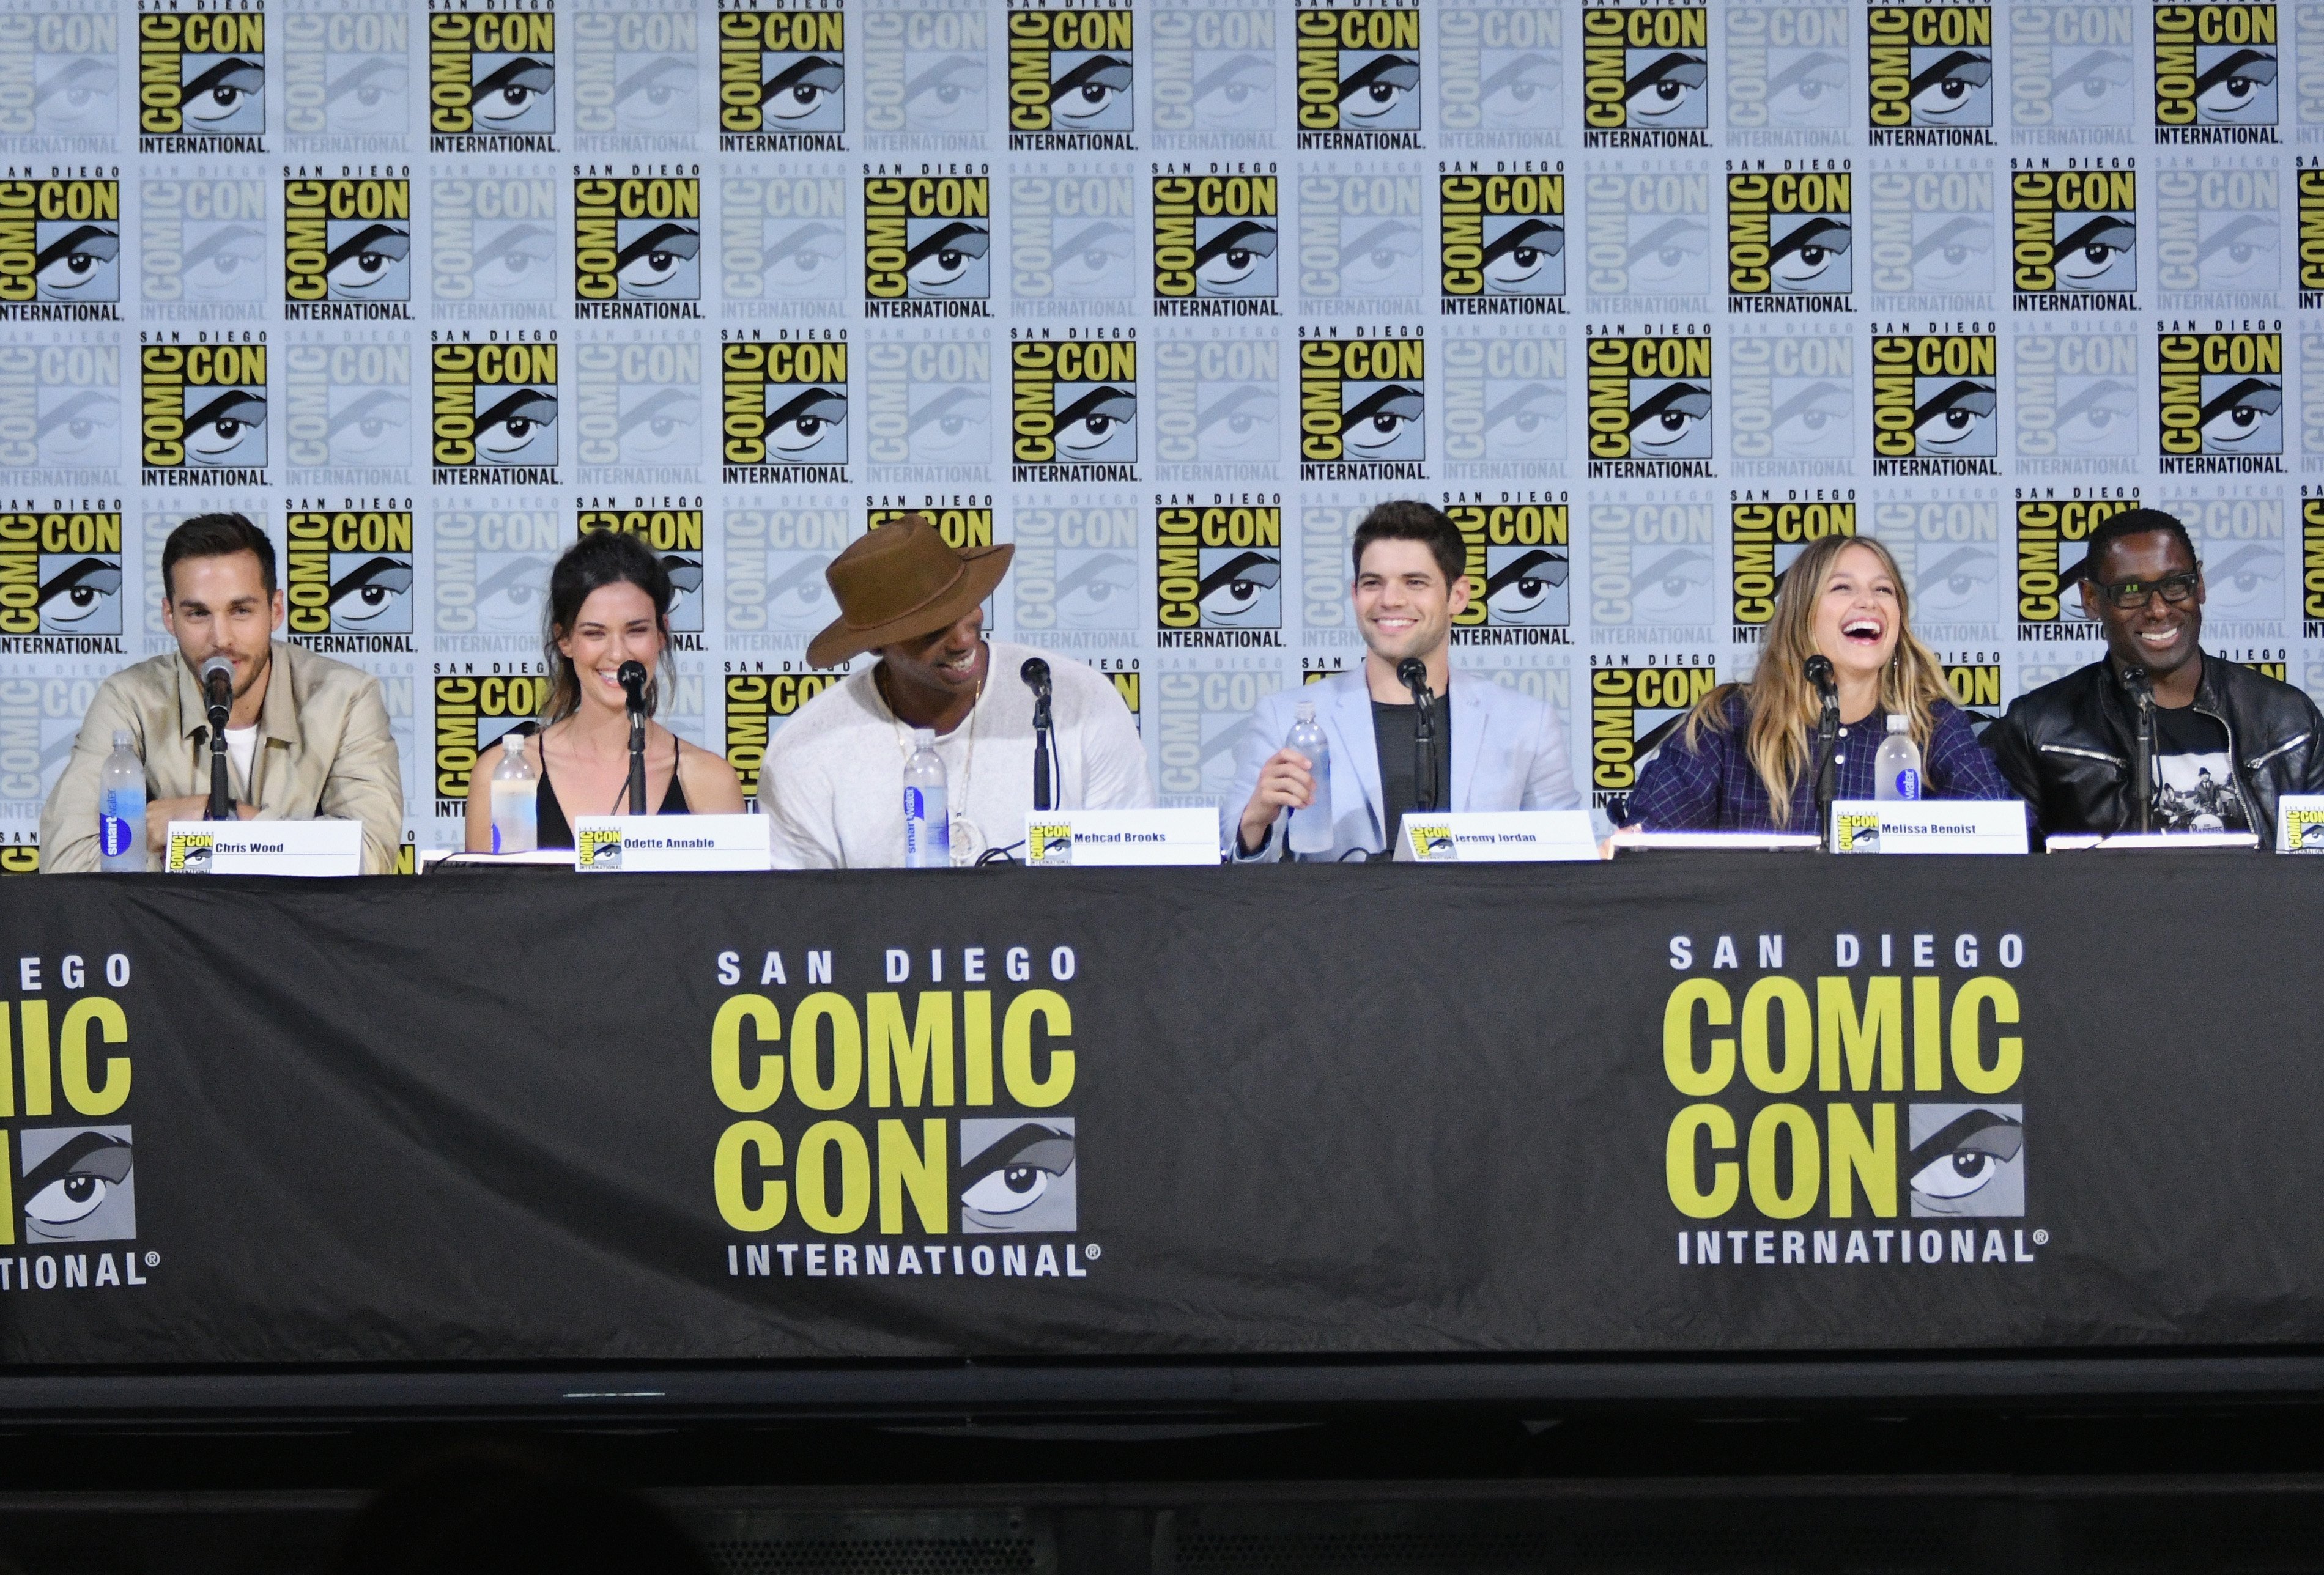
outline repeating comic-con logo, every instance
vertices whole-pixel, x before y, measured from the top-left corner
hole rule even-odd
[[[554,152],[556,17],[552,8],[522,13],[435,11],[429,16],[429,123],[432,152]]]
[[[873,177],[866,179],[864,223],[866,316],[990,316],[991,284],[990,177]]]
[[[1154,701],[1159,738],[1157,787],[1166,804],[1207,807],[1227,796],[1235,783],[1237,754],[1251,727],[1251,712],[1260,701],[1280,691],[1288,681],[1277,656],[1265,659],[1277,665],[1250,670],[1214,669],[1156,673],[1143,697]]]
[[[312,152],[403,152],[411,110],[410,50],[411,12],[374,0],[357,9],[292,12],[280,18],[280,68],[283,84],[284,125],[296,149]]]
[[[1914,1103],[1907,1106],[1907,1152],[1903,1168],[1908,1179],[1911,1217],[1917,1219],[2021,1218],[2025,1214],[2025,1169],[2023,1105],[2019,1104]],[[2001,1257],[2000,1232],[1991,1231],[1985,1262]]]
[[[1299,419],[1303,480],[1424,479],[1425,345],[1417,329],[1392,329],[1369,338],[1303,338],[1299,345]]]
[[[620,343],[586,343],[576,347],[572,357],[576,461],[596,473],[582,477],[584,484],[695,484],[703,456],[702,345],[691,336]]]
[[[1156,452],[1166,481],[1194,479],[1259,481],[1277,479],[1281,432],[1281,341],[1270,336],[1167,340],[1153,346],[1152,399]]]
[[[139,124],[142,152],[168,153],[263,152],[267,115],[264,89],[265,15],[263,9],[226,14],[143,13],[138,16]]]
[[[705,627],[705,583],[704,515],[698,504],[691,507],[621,508],[582,505],[577,511],[577,536],[602,531],[634,536],[654,551],[670,577],[673,594],[668,620],[671,634],[699,637]],[[682,649],[698,649],[698,639],[678,645]]]
[[[1586,264],[1588,289],[1604,310],[1609,299],[1636,298],[1641,310],[1699,307],[1711,288],[1712,240],[1710,213],[1711,184],[1707,172],[1678,170],[1660,173],[1592,172],[1585,178],[1586,227],[1582,256]]]
[[[833,604],[825,575],[831,561],[851,540],[851,517],[846,508],[835,505],[768,506],[731,506],[724,515],[724,567],[721,580],[725,637],[730,650],[792,649],[831,622]]]
[[[293,475],[293,483],[358,485],[401,485],[408,483],[412,421],[410,351],[407,342],[391,340],[374,343],[307,344],[290,345],[280,352],[286,464],[299,470],[322,472],[320,475]]]
[[[848,450],[848,345],[842,340],[727,343],[721,347],[722,459],[728,484],[768,481],[820,481],[845,484]]]
[[[146,345],[141,347],[141,460],[146,485],[236,486],[266,484],[264,470],[268,461],[267,345],[257,344]]]
[[[1132,644],[1133,632],[1142,627],[1137,594],[1141,579],[1137,510],[1125,505],[1093,504],[1061,507],[1019,507],[1012,515],[1011,530],[1016,550],[1009,577],[1014,599],[1017,631],[1058,640],[1069,647],[1121,647]]]
[[[1140,243],[1136,179],[1127,174],[1087,173],[1067,174],[1039,173],[1014,175],[1010,181],[1010,294],[1026,310],[1049,316],[1082,316],[1135,312],[1139,282],[1136,262]]]
[[[2296,184],[2299,308],[2303,310],[2324,309],[2324,167],[2304,161],[2296,176]]]
[[[1941,3],[1873,6],[1868,14],[1869,123],[1875,146],[1992,145],[1995,60],[1990,5]]]
[[[1383,172],[1350,173],[1310,170],[1302,173],[1299,190],[1302,249],[1299,270],[1300,290],[1308,299],[1369,302],[1382,310],[1417,311],[1428,287],[1426,195],[1422,176]]]
[[[1643,639],[1707,645],[1720,640],[1716,509],[1710,502],[1591,502],[1589,518],[1591,622],[1597,643],[1636,647]]]
[[[537,343],[439,343],[430,347],[432,460],[437,485],[558,484],[555,470],[558,456],[558,350],[554,340]]]
[[[447,316],[497,317],[511,303],[549,303],[562,294],[558,263],[564,255],[558,207],[558,183],[549,177],[460,177],[432,180],[429,196],[430,236],[429,254],[431,291],[438,311]]]
[[[315,649],[343,652],[410,651],[413,622],[413,525],[409,510],[294,510],[287,515],[284,577],[288,630],[292,639]]]
[[[1448,475],[1465,479],[1563,474],[1568,448],[1567,345],[1563,338],[1537,329],[1531,333],[1500,332],[1447,339],[1440,343],[1442,427]]]
[[[1151,125],[1165,147],[1186,135],[1200,138],[1198,145],[1215,147],[1269,146],[1277,123],[1277,11],[1257,0],[1149,12]]]
[[[721,182],[721,246],[716,250],[722,272],[722,310],[731,318],[838,316],[851,288],[853,226],[847,210],[848,185],[844,177],[754,173],[725,176]]]
[[[2020,310],[2057,309],[2080,311],[2135,309],[2137,227],[2135,167],[2100,170],[2019,170],[2010,178],[2014,307]]]
[[[575,287],[576,316],[586,318],[700,318],[702,226],[699,178],[583,178],[575,181]]]
[[[1869,198],[1866,232],[1871,237],[1864,259],[1872,288],[1882,294],[1913,298],[1936,305],[1979,310],[1990,309],[1987,294],[1994,287],[1995,230],[1993,174],[1989,169],[1956,168],[1877,171],[1868,177]]]
[[[0,405],[17,414],[14,419],[0,423],[0,465],[10,469],[20,484],[115,484],[114,467],[119,463],[122,413],[121,345],[110,341],[0,345]]]
[[[699,88],[700,17],[690,5],[669,5],[660,7],[628,6],[579,12],[573,16],[569,39],[574,129],[584,138],[583,147],[691,150],[702,120]]]
[[[2283,438],[2282,334],[2275,332],[2177,333],[2165,328],[2158,336],[2160,449],[2165,474],[2282,473]]]
[[[1998,718],[2005,708],[2000,663],[1981,661],[1961,662],[1947,659],[1942,662],[1945,677],[1954,701],[1974,731],[1981,737],[1985,728]]]
[[[1857,505],[1851,501],[1812,502],[1771,502],[1762,496],[1761,500],[1731,502],[1730,613],[1733,642],[1752,645],[1762,641],[1784,579],[1802,553],[1815,541],[1832,535],[1852,537],[1858,534]]]
[[[1726,178],[1728,215],[1727,281],[1730,310],[1798,311],[1845,310],[1853,287],[1852,175],[1845,170],[1827,172],[1729,173]]]
[[[284,181],[284,283],[286,317],[293,320],[410,319],[411,262],[410,183],[407,178],[387,179],[294,179]]]
[[[1592,667],[1590,677],[1591,806],[1618,822],[1626,816],[1628,798],[1641,769],[1684,720],[1689,711],[1716,686],[1715,668],[1709,658],[1665,666],[1641,667],[1623,666]]]
[[[2076,143],[2088,132],[2111,133],[2107,140],[2127,143],[2140,117],[2141,62],[2136,42],[2136,13],[2130,4],[2080,5],[2061,3],[2009,5],[2010,116],[2015,137],[2034,143]]]
[[[19,828],[0,834],[0,877],[37,874],[39,870],[39,852],[37,828]]]
[[[990,14],[982,0],[885,0],[862,15],[862,66],[866,129],[880,138],[879,146],[906,143],[966,150],[982,149],[990,116]]]
[[[1708,144],[1710,60],[1707,7],[1680,5],[1592,5],[1582,12],[1584,146],[1589,147],[1701,147]]]
[[[1997,474],[1997,364],[1995,335],[1984,332],[1961,334],[1875,334],[1872,345],[1874,474],[1886,475]]]
[[[1018,340],[1010,345],[1012,474],[1019,482],[1136,482],[1138,345],[1128,337],[1111,340],[1056,342],[1045,338]]]
[[[2276,308],[2282,261],[2279,170],[2273,163],[2157,171],[2153,180],[2157,251],[2155,281],[2166,292],[2201,292],[2190,307],[2245,306],[2271,309]]]
[[[437,509],[429,535],[435,629],[463,650],[482,649],[521,657],[538,652],[542,609],[552,564],[567,544],[568,527],[555,509],[502,504],[497,499],[480,508]]]
[[[463,818],[472,775],[512,728],[534,721],[546,710],[551,682],[545,675],[437,675],[432,679],[433,750],[435,817],[439,820]]]
[[[1735,141],[1748,144],[1826,143],[1840,141],[1849,123],[1849,106],[1854,60],[1849,9],[1841,6],[1743,2],[1724,7],[1722,88],[1728,127]]]
[[[805,705],[845,677],[844,670],[801,670],[797,672],[729,674],[724,677],[724,753],[740,779],[746,801],[756,797],[766,751],[775,732]]]
[[[2324,497],[2310,495],[2302,497],[2301,507],[2302,593],[2301,600],[2302,638],[2310,640],[2324,638]]]
[[[1512,174],[1446,174],[1439,176],[1441,310],[1445,314],[1563,312],[1565,306],[1565,179],[1561,171]]]
[[[1038,1119],[965,1119],[959,1123],[961,1160],[957,1184],[963,1235],[1067,1232],[1078,1230],[1078,1171],[1074,1118],[1045,1114]]]
[[[1473,148],[1554,144],[1563,125],[1564,10],[1556,5],[1484,5],[1464,3],[1438,5],[1436,15],[1438,78],[1437,125],[1449,145]]]
[[[1729,429],[1738,468],[1749,474],[1845,474],[1854,452],[1853,340],[1839,333],[1733,336],[1729,339]]]
[[[2017,334],[2012,342],[2015,371],[2013,419],[2018,451],[2029,468],[2129,470],[2136,456],[2142,388],[2137,367],[2137,336],[2127,332],[2077,334]]]
[[[0,320],[119,321],[121,230],[119,182],[115,180],[0,180]]]
[[[119,14],[111,9],[76,12],[22,10],[0,20],[0,59],[5,59],[8,76],[20,88],[0,109],[0,137],[42,137],[54,152],[112,152],[120,116]]]
[[[941,503],[930,499],[915,507],[890,503],[868,507],[864,517],[867,532],[916,513],[934,524],[946,543],[957,551],[993,546],[993,517],[989,499],[971,507]]]
[[[1277,177],[1268,174],[1224,176],[1166,175],[1153,179],[1153,292],[1156,315],[1174,317],[1277,315],[1279,283]]]
[[[1989,497],[1888,499],[1873,505],[1874,533],[1895,559],[1910,591],[1912,622],[1926,640],[1988,640],[1997,638],[2000,575],[1997,503]]]
[[[2018,500],[2015,512],[2016,563],[2016,614],[2021,638],[2039,640],[2098,639],[2099,627],[2084,613],[2075,583],[2080,579],[2089,535],[2108,517],[2142,506],[2134,495],[2105,499],[2058,499],[2048,496]]]
[[[200,176],[149,178],[140,182],[140,220],[137,257],[143,312],[158,318],[254,319],[262,316],[275,247],[267,226],[267,183],[256,178]],[[230,304],[249,307],[247,311],[217,312],[215,308]]]
[[[1587,344],[1587,380],[1590,473],[1592,476],[1708,476],[1713,448],[1712,342],[1707,332],[1653,336],[1593,335]]]
[[[1157,639],[1164,649],[1205,649],[1281,646],[1283,561],[1280,506],[1166,507],[1156,510]]]
[[[931,330],[909,343],[873,343],[862,348],[868,458],[877,480],[932,483],[987,482],[992,448],[991,349],[986,338],[941,337],[942,330]]]
[[[1305,149],[1417,149],[1421,122],[1421,19],[1418,7],[1385,5],[1297,10],[1294,24],[1299,148]]]
[[[1453,642],[1464,646],[1562,645],[1570,642],[1572,596],[1568,503],[1480,504],[1447,502],[1445,511],[1462,533],[1469,603],[1454,618]]]
[[[719,13],[719,121],[722,151],[844,151],[844,11],[834,10],[731,10]]]
[[[2180,519],[2188,530],[2205,578],[2204,633],[2219,640],[2282,640],[2285,632],[2284,578],[2286,571],[2282,499],[2270,489],[2249,496],[2164,495],[2156,506]],[[2246,649],[2228,656],[2248,667],[2281,658]]]
[[[2160,144],[2276,143],[2279,110],[2277,8],[2272,4],[2166,4],[2153,8],[2155,138]]]
[[[57,635],[117,637],[122,633],[122,517],[118,511],[66,511],[0,512],[0,636]],[[110,640],[100,649],[119,650],[118,640]]]
[[[18,1128],[16,1135],[20,1168],[13,1177],[0,1173],[0,1203],[5,1203],[14,1183],[16,1217],[0,1217],[0,1239],[24,1248],[88,1242],[134,1240],[138,1234],[133,1128],[125,1125]],[[60,1286],[60,1262],[65,1287],[118,1285],[125,1283],[113,1254],[42,1255],[24,1274],[24,1280],[49,1289]],[[131,1059],[125,1055],[106,1057],[105,1082],[75,1092],[68,1083],[65,1102],[82,1114],[110,1115],[126,1102],[130,1089]],[[106,997],[90,997],[76,1003],[67,1019],[82,1043],[93,1027],[110,1043],[127,1039],[126,1015]],[[137,1253],[123,1252],[119,1259],[133,1284],[143,1284]],[[7,1160],[5,1133],[0,1133],[0,1168]],[[89,1278],[91,1256],[96,1258],[96,1276]]]
[[[1135,103],[1134,16],[1129,0],[1097,0],[1098,9],[1047,9],[1034,0],[1013,0],[1007,20],[1010,146],[1013,150],[1130,150]]]

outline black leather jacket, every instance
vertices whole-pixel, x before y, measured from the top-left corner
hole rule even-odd
[[[2134,765],[2136,734],[2135,706],[2104,659],[2020,697],[1983,736],[2011,787],[2034,807],[2043,833],[2112,833],[2137,828]],[[2193,709],[2226,725],[2235,774],[2263,846],[2273,846],[2278,797],[2285,793],[2324,793],[2324,718],[2304,693],[2249,668],[2206,655]]]

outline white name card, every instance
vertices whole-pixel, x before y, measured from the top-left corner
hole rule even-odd
[[[581,816],[575,821],[575,869],[583,873],[629,872],[768,871],[770,867],[770,824],[764,816],[743,814],[639,816]]]
[[[2277,852],[2301,854],[2324,854],[2324,795],[2285,795],[2278,799],[2275,846]]]
[[[1027,814],[1025,847],[1027,866],[1093,868],[1165,865],[1215,865],[1221,861],[1220,811],[1210,808],[1034,811]]]
[[[2053,834],[2045,838],[2047,851],[2053,853],[2094,851],[2116,852],[2180,852],[2211,850],[2250,850],[2258,847],[2257,834],[2250,832],[2187,832],[2124,833],[2106,836],[2094,834]]]
[[[346,819],[309,820],[174,821],[169,824],[165,870],[168,873],[310,877],[353,877],[363,873],[363,824]]]
[[[1615,831],[1609,839],[1609,853],[1631,851],[1747,852],[1815,852],[1822,846],[1822,840],[1812,833],[1766,833],[1720,831],[1649,831],[1626,827]]]
[[[1394,861],[1454,862],[1596,861],[1602,857],[1587,813],[1581,811],[1519,811],[1516,812],[1407,813],[1402,817]]]
[[[2024,854],[2029,851],[2024,804],[2015,800],[1923,800],[1839,801],[1832,804],[1832,851],[1840,853],[1927,854]]]

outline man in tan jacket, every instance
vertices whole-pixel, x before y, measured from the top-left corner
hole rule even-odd
[[[222,513],[191,518],[173,530],[162,552],[163,623],[178,642],[178,653],[153,657],[110,677],[100,686],[41,818],[41,867],[43,872],[89,872],[100,868],[97,806],[101,773],[119,732],[126,732],[147,769],[147,868],[160,870],[170,822],[204,817],[210,774],[207,714],[197,674],[203,662],[222,655],[234,664],[233,703],[226,728],[231,784],[240,819],[359,819],[364,825],[364,872],[390,873],[402,834],[403,805],[398,758],[378,680],[359,669],[272,639],[286,615],[272,542],[244,515]]]

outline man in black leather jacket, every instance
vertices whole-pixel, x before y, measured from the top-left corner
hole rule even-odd
[[[2302,692],[2238,664],[2205,657],[2199,644],[2205,593],[2200,566],[2181,521],[2161,511],[2135,508],[2107,519],[2091,533],[2079,585],[2084,611],[2104,627],[2107,658],[2019,698],[1983,736],[2004,776],[2034,809],[2043,834],[2198,830],[2254,831],[2270,847],[2281,795],[2324,793],[2324,718]],[[2153,723],[2148,772],[2149,799],[2143,815],[2137,793],[2141,689],[2152,695]]]

